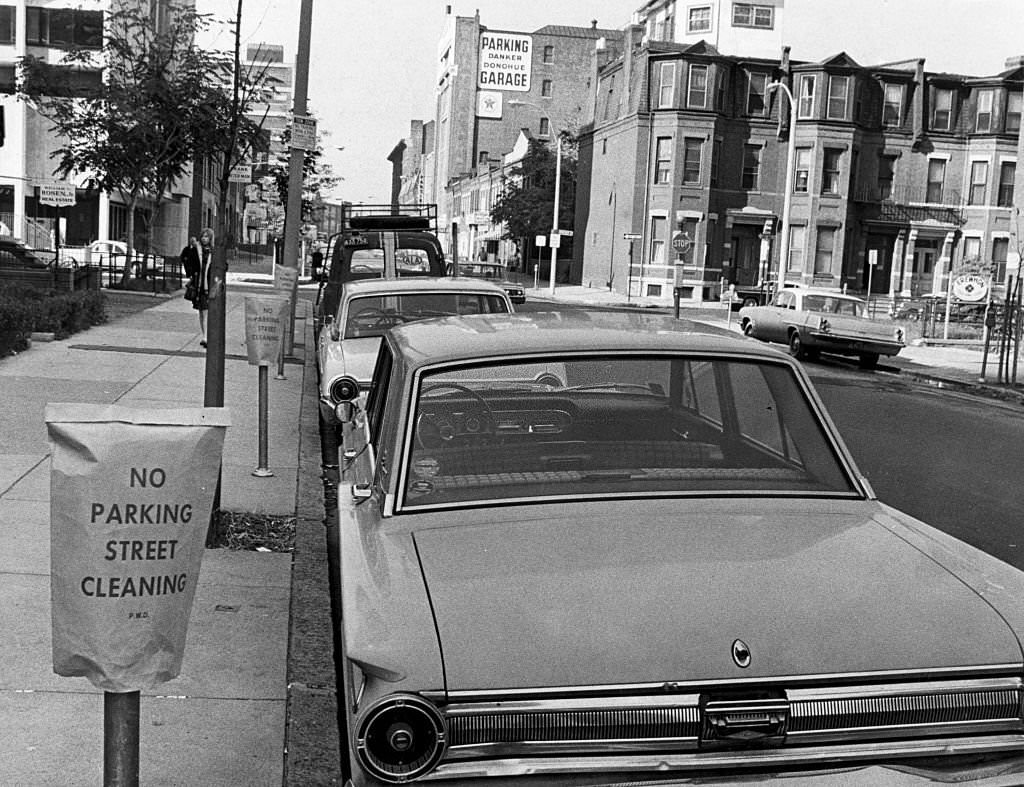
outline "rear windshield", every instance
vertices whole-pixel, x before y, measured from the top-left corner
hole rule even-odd
[[[416,390],[404,478],[404,508],[450,504],[634,495],[701,494],[853,495],[858,494],[829,434],[788,365],[708,358],[604,356],[484,365],[423,373]]]
[[[477,314],[506,313],[508,309],[504,298],[499,295],[471,293],[444,292],[440,293],[414,293],[402,295],[387,295],[352,298],[347,304],[344,338],[380,337],[387,328],[404,323],[434,317]]]
[[[816,295],[806,295],[804,299],[804,308],[808,310],[855,316],[863,316],[864,310],[864,303],[855,299]]]

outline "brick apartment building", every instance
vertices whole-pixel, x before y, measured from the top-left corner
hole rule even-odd
[[[1014,173],[1021,154],[1022,59],[1010,59],[1002,73],[989,77],[928,72],[922,59],[864,67],[844,52],[817,63],[791,61],[780,34],[784,2],[689,4],[686,19],[675,19],[675,2],[656,0],[642,7],[626,31],[622,51],[595,60],[588,114],[581,129],[573,279],[633,296],[671,298],[676,286],[685,302],[717,299],[722,283],[754,284],[772,281],[779,273],[789,134],[795,128],[788,256],[782,265],[784,280],[866,292],[870,275],[873,293],[907,296],[944,291],[951,271],[973,263],[991,269],[997,286],[1017,271],[1024,228],[1014,206],[1024,204],[1024,192]],[[768,87],[779,81],[793,94],[794,112],[783,89]],[[672,239],[681,233],[686,242],[673,250]],[[769,43],[779,44],[775,56],[766,56]]]

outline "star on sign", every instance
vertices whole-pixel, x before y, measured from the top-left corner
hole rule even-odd
[[[483,102],[486,109],[491,111],[494,107],[495,102],[495,98],[489,97],[485,98]]]

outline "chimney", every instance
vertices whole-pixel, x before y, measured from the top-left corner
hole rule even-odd
[[[592,21],[591,19],[591,25],[592,29],[596,29],[598,24],[597,20],[593,19]]]
[[[920,142],[924,139],[926,133],[925,126],[925,120],[927,108],[927,96],[924,66],[926,60],[922,58],[917,60],[915,72],[915,93],[913,105],[913,131],[915,143]]]
[[[619,116],[627,114],[630,108],[630,89],[632,77],[634,49],[641,39],[644,28],[640,25],[630,24],[625,28],[623,60],[623,83],[621,91]]]

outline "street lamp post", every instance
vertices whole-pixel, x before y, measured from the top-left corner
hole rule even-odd
[[[551,246],[551,258],[549,276],[549,293],[554,296],[556,285],[556,279],[558,243],[560,243],[559,218],[560,183],[562,143],[561,131],[556,138],[556,160],[552,231],[549,237],[549,242]],[[512,106],[530,106],[545,114],[542,115],[548,119],[549,131],[553,128],[550,115],[546,114],[543,108],[533,103],[515,99],[510,99],[508,103]],[[538,285],[536,268],[535,270],[535,290]]]
[[[787,152],[787,171],[786,175],[782,217],[780,252],[778,272],[775,288],[775,298],[782,287],[785,269],[788,263],[790,240],[790,217],[793,188],[795,158],[796,106],[794,96],[788,87],[780,81],[775,81],[766,86],[769,94],[780,88],[789,102],[790,113]]]

